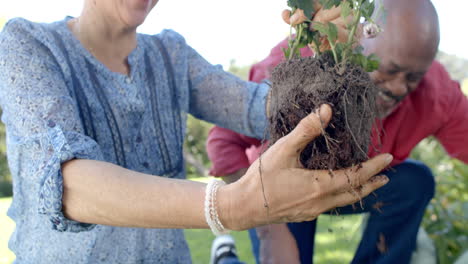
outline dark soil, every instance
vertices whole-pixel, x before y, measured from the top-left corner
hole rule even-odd
[[[334,65],[332,57],[326,55],[317,59],[312,57],[289,60],[280,64],[273,70],[271,78],[272,85],[270,97],[270,143],[272,144],[295,128],[299,121],[324,103],[331,104],[333,111],[332,120],[325,130],[325,134],[312,141],[301,154],[300,159],[305,168],[318,169],[335,170],[359,164],[368,159],[367,153],[370,140],[370,134],[375,119],[376,109],[375,99],[377,94],[377,88],[370,79],[368,73],[361,68],[350,64],[340,69]]]

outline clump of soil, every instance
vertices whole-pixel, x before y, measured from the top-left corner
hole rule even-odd
[[[370,79],[368,74],[360,67],[350,63],[344,67],[336,67],[332,57],[326,54],[317,59],[311,57],[288,60],[278,65],[273,71],[271,77],[272,83],[269,108],[270,118],[270,143],[272,144],[295,128],[299,121],[324,103],[331,104],[333,111],[332,119],[325,130],[325,134],[312,141],[301,154],[300,160],[307,169],[318,169],[335,170],[359,164],[368,159],[367,152],[370,141],[370,136],[376,113],[376,105],[375,100],[378,92],[376,87]]]

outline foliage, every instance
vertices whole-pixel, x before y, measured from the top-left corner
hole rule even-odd
[[[207,175],[200,175],[200,169],[196,167],[202,166],[205,168],[210,168],[210,162],[207,155],[205,145],[209,130],[210,130],[213,125],[197,119],[190,115],[189,116],[187,122],[187,129],[186,136],[184,144],[184,148],[187,154],[192,156],[197,164],[187,162],[188,159],[186,157],[186,163],[187,177],[190,178],[203,176]]]
[[[6,153],[5,130],[3,123],[0,123],[0,197],[8,197],[12,196],[12,188],[11,177],[8,166],[7,161]],[[2,18],[0,18],[0,32],[6,22],[6,19]],[[2,113],[0,109],[0,117]]]
[[[356,215],[352,216],[335,216],[323,215],[319,217],[316,238],[316,246],[315,263],[322,264],[334,264],[349,263],[357,246],[359,239],[359,228],[361,221],[361,216]],[[210,230],[191,229],[185,231],[186,238],[188,243],[194,264],[208,263],[210,252],[210,246],[214,238]],[[8,240],[14,229],[14,222],[6,216],[6,212],[11,203],[11,198],[1,198],[0,203],[0,264],[11,264],[16,256],[7,248]],[[251,244],[246,230],[241,232],[233,232],[232,234],[236,242],[236,248],[241,260],[247,263],[255,263],[251,250]]]
[[[12,190],[11,177],[8,166],[7,162],[6,151],[5,132],[5,128],[3,124],[1,123],[0,123],[0,197],[8,197],[12,195]],[[1,116],[1,112],[0,110],[0,114]]]
[[[346,21],[349,16],[352,16],[351,22],[345,25],[348,32],[347,41],[343,43],[338,42],[338,28],[336,24],[331,22],[323,23],[312,21],[312,15],[316,10],[312,7],[313,2],[309,0],[299,1],[301,0],[288,0],[288,6],[292,9],[291,13],[295,13],[299,9],[303,10],[307,20],[302,23],[293,26],[296,33],[295,37],[290,36],[288,48],[284,50],[285,57],[289,59],[300,57],[300,53],[299,49],[306,46],[312,46],[316,54],[320,55],[321,51],[332,52],[336,65],[345,65],[349,62],[360,66],[365,70],[369,72],[376,70],[379,64],[378,58],[373,54],[366,56],[362,54],[362,49],[358,44],[358,40],[355,36],[362,19],[378,28],[371,18],[375,9],[375,1],[369,0],[318,0],[324,9],[330,9],[334,7],[340,7],[342,20]]]
[[[436,56],[436,59],[444,65],[452,78],[460,82],[461,82],[468,79],[468,60],[462,58],[455,55],[451,55],[441,51],[439,51]]]
[[[239,77],[244,80],[248,80],[249,73],[251,66],[252,65],[248,65],[240,66],[242,65],[237,65],[236,60],[232,59],[230,62],[230,63],[228,71],[229,72]]]
[[[311,17],[314,11],[313,2],[309,0],[288,0],[287,3],[289,7],[294,8],[299,8],[305,11],[304,12],[304,13],[309,15],[308,17],[309,19],[313,18]]]
[[[360,238],[360,227],[362,220],[361,215],[342,216],[338,216],[321,215],[318,220],[315,246],[314,263],[321,264],[335,264],[350,263]],[[209,230],[190,229],[192,230],[184,230],[192,256],[193,264],[209,263],[209,247],[214,237]],[[236,242],[237,253],[241,261],[248,263],[255,263],[251,249],[251,244],[246,230],[241,232],[231,232]]]
[[[423,220],[423,225],[429,235],[433,240],[437,249],[438,263],[443,264],[454,263],[457,257],[468,249],[468,208],[468,166],[457,160],[450,158],[435,138],[427,138],[420,143],[414,150],[411,157],[420,160],[431,168],[435,176],[437,184],[436,191],[436,195],[429,205]]]

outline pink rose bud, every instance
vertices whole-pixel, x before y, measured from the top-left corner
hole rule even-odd
[[[380,27],[377,24],[373,23],[366,23],[364,26],[363,31],[364,37],[367,38],[375,38],[381,31]]]

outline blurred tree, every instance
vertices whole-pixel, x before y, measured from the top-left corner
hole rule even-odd
[[[439,51],[436,57],[436,59],[444,65],[450,74],[452,78],[460,82],[468,78],[468,60],[459,57],[455,55],[451,55],[441,51]]]
[[[12,189],[11,178],[7,162],[6,153],[5,132],[5,128],[3,124],[4,123],[0,123],[0,197],[7,197],[12,195]],[[0,110],[0,116],[2,112]]]
[[[187,176],[188,178],[208,176],[208,169],[210,166],[210,162],[207,155],[205,144],[207,138],[208,132],[212,126],[212,125],[206,122],[197,119],[190,115],[189,116],[187,122],[187,131],[184,146],[184,157],[186,162]]]
[[[248,65],[240,66],[236,64],[236,60],[234,59],[233,58],[230,62],[229,69],[228,67],[228,72],[230,72],[244,80],[248,80],[249,75],[249,71],[251,67],[251,65]],[[256,62],[252,63],[253,64]]]
[[[438,260],[440,264],[453,264],[457,257],[468,249],[468,165],[449,157],[435,138],[429,138],[422,141],[414,150],[412,154],[412,158],[422,161],[430,167],[434,173],[437,184],[435,197],[429,205],[423,220],[423,225],[429,235],[433,240],[437,249]]]
[[[5,128],[3,124],[4,123],[0,123],[0,197],[8,196],[12,196],[12,191],[11,178],[7,163],[6,155],[5,132]],[[6,22],[5,18],[0,17],[0,32]],[[1,109],[0,111],[0,116],[1,114]]]
[[[431,137],[424,140],[413,150],[411,157],[422,161],[431,168],[435,176],[437,184],[435,197],[429,205],[425,216],[423,220],[423,225],[426,230],[435,243],[439,264],[453,264],[459,255],[468,250],[468,165],[449,157],[443,148],[436,139]],[[446,68],[452,78],[461,82],[465,94],[468,94],[468,61],[460,58],[454,55],[449,55],[443,52],[438,52],[437,58]]]

